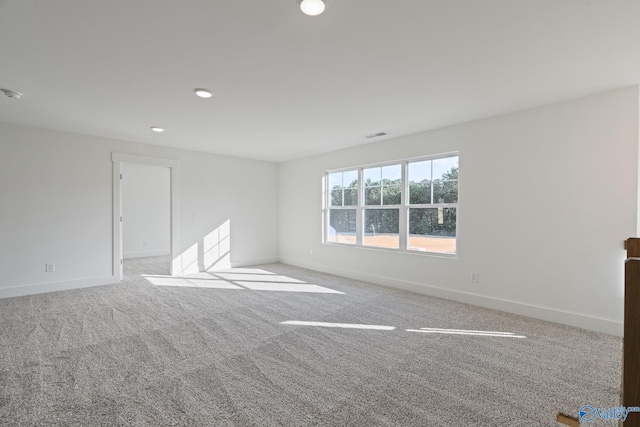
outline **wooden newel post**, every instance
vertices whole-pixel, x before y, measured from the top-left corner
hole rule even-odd
[[[640,238],[630,238],[624,242],[627,253],[627,259],[625,265],[625,284],[624,317],[623,360],[622,393],[622,406],[629,407],[640,406]],[[624,423],[624,427],[640,427],[640,413],[631,412]]]

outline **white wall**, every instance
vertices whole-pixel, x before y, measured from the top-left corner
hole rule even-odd
[[[216,258],[210,254],[214,243],[224,239],[226,259],[234,266],[276,261],[278,256],[277,207],[277,164],[166,148],[60,132],[0,124],[0,297],[109,283],[113,282],[112,257],[112,152],[176,159],[179,163],[178,202],[178,256],[188,259],[187,254],[195,253],[197,259],[182,263],[184,270],[210,266]],[[45,263],[56,263],[56,272],[45,273]]]
[[[280,258],[283,262],[480,305],[615,334],[622,334],[623,306],[623,240],[636,234],[638,179],[638,89],[634,87],[551,106],[384,141],[281,164],[279,172],[280,190]],[[325,170],[446,152],[460,151],[460,164],[458,245],[459,257],[455,259],[334,245],[322,245],[321,240],[321,181]],[[480,272],[480,284],[469,283],[471,271]]]
[[[121,190],[122,198],[123,224],[123,248],[124,258],[133,258],[166,255],[170,254],[170,168],[124,163],[122,167],[123,177]]]
[[[280,164],[226,157],[46,130],[0,124],[0,297],[112,283],[112,152],[176,159],[179,163],[178,247],[184,273],[228,264],[239,266],[280,260],[288,263],[592,329],[621,334],[622,319],[624,239],[636,235],[638,196],[638,88],[629,88],[560,104],[390,140]],[[321,181],[324,170],[451,151],[460,151],[459,257],[454,259],[321,244]],[[470,284],[470,271],[480,271],[480,284]],[[46,274],[44,265],[55,261],[57,271]]]

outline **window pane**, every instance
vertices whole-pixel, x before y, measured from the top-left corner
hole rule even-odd
[[[383,189],[383,197],[382,199],[383,205],[399,205],[401,202],[401,186],[384,186]]]
[[[413,162],[408,164],[408,178],[410,183],[419,183],[431,180],[431,167],[432,161],[428,159],[427,161]]]
[[[384,185],[397,184],[401,184],[401,165],[400,164],[387,166],[381,168],[382,181]]]
[[[344,192],[344,205],[347,206],[354,206],[358,204],[358,192],[357,188],[355,189],[345,189]]]
[[[408,164],[409,197],[409,204],[431,204],[431,169],[432,163],[431,159],[426,161],[414,162]]]
[[[371,246],[391,248],[399,248],[399,209],[369,209],[364,211],[364,235],[363,244],[367,246]]]
[[[342,174],[343,173],[340,172],[336,173],[330,173],[329,176],[329,189],[332,190],[336,188],[341,188],[342,186]]]
[[[344,188],[357,188],[358,186],[358,172],[359,171],[356,170],[352,171],[347,171],[343,172],[343,177],[342,184]]]
[[[328,174],[329,186],[329,193],[330,197],[329,202],[329,206],[346,206],[357,205],[358,172],[358,170],[354,170],[350,171],[338,172]],[[351,191],[345,191],[343,201],[343,194],[342,189],[346,188],[354,189]]]
[[[458,158],[457,156],[451,157],[433,160],[433,180],[440,179],[445,180],[454,179],[458,179]]]
[[[435,181],[433,185],[434,185],[434,203],[458,203],[458,180],[452,181]]]
[[[456,208],[411,208],[409,211],[409,230],[408,249],[413,250],[453,254],[456,253]]]
[[[380,187],[373,187],[371,188],[365,188],[365,205],[379,205],[381,204],[381,200]]]
[[[409,204],[431,204],[431,183],[428,181],[417,183],[409,183],[409,195],[410,199]]]
[[[363,175],[364,185],[368,187],[369,186],[373,186],[380,185],[381,177],[381,167],[377,167],[373,168],[363,169]]]
[[[342,210],[329,210],[329,225],[328,242],[335,242],[352,244],[356,243],[356,209],[344,209]]]
[[[328,204],[331,206],[342,206],[342,194],[343,190],[339,189],[335,189],[331,191],[330,203]]]

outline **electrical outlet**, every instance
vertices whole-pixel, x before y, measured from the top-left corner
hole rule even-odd
[[[313,253],[313,249],[310,249],[310,254],[312,257]]]
[[[142,243],[143,246],[147,246],[148,243],[145,239]]]
[[[55,263],[48,263],[46,264],[45,265],[45,272],[55,272]]]
[[[196,219],[197,215],[197,212],[196,211],[192,211],[192,219]]]
[[[477,272],[472,272],[471,275],[471,282],[475,283],[479,283],[479,273]]]

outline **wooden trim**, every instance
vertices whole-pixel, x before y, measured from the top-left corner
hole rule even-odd
[[[629,239],[626,243],[629,258],[625,264],[625,278],[624,321],[622,391],[622,406],[640,406],[640,261],[638,257],[640,248],[638,244],[640,239]],[[624,423],[624,427],[640,427],[640,413],[631,412]]]
[[[558,414],[557,417],[557,421],[562,424],[566,425],[570,427],[579,427],[579,423],[578,419],[564,414]]]
[[[630,238],[625,241],[624,246],[624,247],[627,252],[627,258],[636,258],[640,257],[640,238]]]

